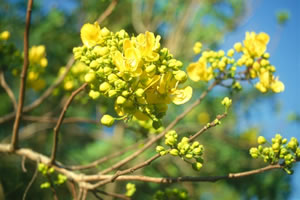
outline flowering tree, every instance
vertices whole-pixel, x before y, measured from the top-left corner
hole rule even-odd
[[[106,196],[122,199],[141,198],[138,187],[140,183],[170,184],[181,183],[215,182],[219,180],[228,180],[251,176],[275,169],[282,169],[291,175],[293,164],[300,159],[300,148],[296,138],[287,139],[278,134],[269,142],[261,135],[252,144],[258,146],[246,149],[252,158],[262,158],[266,165],[242,171],[225,171],[225,175],[216,175],[202,176],[198,174],[210,161],[205,154],[210,151],[208,146],[200,141],[200,136],[221,126],[221,122],[230,115],[231,107],[235,102],[234,95],[214,98],[221,107],[212,119],[204,112],[198,115],[200,123],[196,124],[196,131],[182,130],[176,127],[197,109],[209,98],[209,94],[217,87],[224,87],[237,96],[247,82],[254,82],[254,88],[262,93],[279,93],[284,91],[284,85],[275,74],[276,69],[269,61],[270,55],[267,51],[267,45],[270,39],[267,33],[247,32],[244,41],[235,43],[231,49],[216,51],[204,48],[199,41],[194,41],[193,54],[198,58],[195,63],[190,60],[187,67],[161,43],[162,37],[147,30],[143,33],[132,35],[124,30],[112,31],[99,25],[113,10],[118,2],[114,0],[95,23],[86,23],[81,27],[80,36],[83,45],[73,48],[74,58],[70,59],[67,65],[58,70],[58,79],[28,105],[24,105],[26,90],[38,95],[47,85],[47,80],[43,78],[48,69],[48,63],[45,46],[41,45],[29,47],[29,39],[32,4],[32,0],[28,0],[23,55],[10,42],[10,32],[3,30],[0,35],[0,53],[5,59],[1,65],[1,85],[12,102],[14,111],[1,117],[1,124],[14,119],[10,142],[0,144],[0,152],[23,157],[23,169],[26,158],[37,163],[36,170],[24,193],[24,199],[37,176],[45,178],[39,187],[51,190],[56,200],[60,195],[59,191],[66,183],[74,199],[87,199],[88,195],[101,199]],[[135,136],[135,141],[127,145],[126,139],[119,135],[115,139],[124,141],[114,153],[86,163],[75,162],[76,165],[70,165],[67,158],[58,161],[58,150],[67,149],[66,143],[71,137],[63,136],[62,123],[95,123],[114,128],[118,134],[125,130],[131,130],[136,134],[147,133],[144,137]],[[20,128],[21,120],[55,123],[50,144],[51,152],[37,151],[30,147],[25,148],[20,145]],[[51,96],[57,97],[62,94],[66,95],[58,118],[29,116],[24,114],[34,110]],[[103,114],[98,121],[84,118],[66,117],[67,112],[72,112],[71,105],[73,101],[79,105],[83,105],[87,102],[96,102],[104,105],[99,112]],[[168,159],[186,169],[190,175],[182,174],[177,171],[175,175],[148,173],[145,169],[161,170],[155,168],[155,163],[168,161]],[[191,194],[185,190],[175,188],[158,190],[151,194],[153,199],[188,199]],[[20,83],[18,99],[4,78],[8,74],[16,79],[20,75]],[[187,105],[180,113],[168,121],[164,121],[173,106],[183,106]],[[126,182],[119,191],[124,190],[123,194],[106,190],[107,186],[117,182]],[[117,161],[107,164],[103,162],[111,161],[118,156]],[[23,61],[22,69],[14,67]],[[142,155],[148,150],[150,157]],[[178,44],[171,47],[178,50]],[[146,27],[136,24],[140,29]]]

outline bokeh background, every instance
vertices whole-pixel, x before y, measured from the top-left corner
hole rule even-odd
[[[249,148],[256,145],[255,137],[263,134],[268,140],[278,132],[288,138],[293,136],[299,139],[300,113],[299,77],[300,71],[300,2],[296,0],[212,0],[171,1],[163,0],[120,0],[112,13],[101,25],[115,31],[123,29],[133,34],[149,30],[161,35],[163,44],[186,65],[197,58],[192,53],[193,44],[197,41],[202,41],[204,49],[227,50],[232,47],[234,43],[243,41],[246,31],[267,32],[271,39],[267,49],[271,56],[270,62],[277,67],[276,74],[285,85],[285,92],[278,94],[261,94],[254,89],[251,84],[243,84],[244,90],[239,93],[231,93],[225,88],[218,87],[216,91],[208,97],[204,103],[175,128],[186,135],[199,129],[199,125],[205,124],[223,110],[219,103],[225,95],[231,95],[235,104],[230,114],[219,127],[208,132],[200,140],[205,146],[205,164],[200,174],[195,173],[188,165],[172,158],[165,158],[139,172],[154,176],[199,175],[217,175],[248,170],[264,166],[263,162],[251,159],[247,152]],[[89,1],[71,0],[36,0],[34,5],[30,41],[31,46],[42,44],[46,46],[49,64],[44,75],[48,86],[58,75],[59,69],[66,64],[72,53],[72,48],[80,44],[79,30],[83,23],[95,21],[111,2],[107,0],[93,0]],[[167,186],[137,183],[137,190],[134,199],[153,199],[153,194],[158,190],[177,187],[187,191],[192,199],[286,199],[295,200],[300,199],[300,164],[295,167],[295,175],[289,176],[281,170],[233,181],[222,181],[215,183],[190,183]],[[59,159],[67,164],[83,164],[138,141],[149,136],[147,127],[140,128],[135,122],[125,126],[121,123],[111,128],[103,128],[97,124],[65,124],[62,129],[62,140],[64,144],[59,150]],[[5,199],[20,199],[26,186],[32,175],[35,167],[34,163],[27,162],[28,173],[22,173],[19,158],[0,155],[0,183]],[[18,0],[2,0],[0,6],[0,32],[8,29],[11,33],[11,41],[17,48],[22,49],[22,38],[27,2]],[[30,122],[23,122],[21,132],[21,145],[32,148],[47,155],[51,149],[51,130],[53,124]],[[95,102],[81,95],[68,111],[68,116],[78,116],[98,120],[102,114],[109,112],[113,113],[110,102],[104,99]],[[51,116],[58,116],[62,103],[70,93],[61,85],[45,103],[29,115],[40,116],[48,113]],[[39,185],[45,181],[40,175],[29,192],[30,199],[52,199],[51,191],[39,189]],[[0,117],[13,110],[9,100],[0,87]],[[12,121],[0,124],[0,141],[7,142],[11,131]],[[163,124],[167,124],[184,109],[186,105],[182,107],[170,106]],[[9,70],[4,72],[8,82],[17,95],[18,82]],[[105,189],[109,191],[125,192],[125,185],[121,184],[109,184]],[[26,103],[33,101],[42,91],[35,91],[29,88],[27,94]],[[206,87],[205,83],[191,83],[196,89],[193,99]],[[70,198],[66,184],[58,189],[64,200]],[[153,150],[146,153],[141,159],[146,158],[153,154]],[[108,163],[98,169],[112,164]]]

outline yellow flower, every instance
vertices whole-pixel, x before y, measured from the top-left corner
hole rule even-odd
[[[37,46],[32,46],[29,51],[29,62],[32,64],[37,64],[42,66],[43,68],[46,63],[47,66],[48,62],[47,64],[43,59],[47,59],[45,58],[46,54],[46,49],[44,45],[41,45]]]
[[[278,93],[283,92],[285,88],[284,84],[276,78],[271,84],[271,86],[270,86],[273,92]]]
[[[0,40],[8,40],[10,36],[10,32],[8,31],[2,31],[4,32],[0,33]]]
[[[139,49],[146,61],[153,62],[158,60],[159,58],[159,54],[154,51],[160,48],[160,43],[159,42],[161,38],[162,37],[158,36],[155,38],[154,34],[151,32],[146,31],[146,33],[144,34],[139,34],[136,39],[137,43],[137,45]]]
[[[192,96],[192,87],[188,86],[182,89],[178,89],[173,92],[171,98],[173,103],[177,105],[183,104],[190,100],[190,99]]]
[[[208,81],[212,79],[213,77],[213,72],[211,67],[207,68],[206,65],[206,63],[204,59],[199,59],[199,61],[195,63],[191,63],[187,68],[187,72],[190,79],[196,82],[200,80],[204,81]]]
[[[268,35],[265,33],[264,32],[257,34],[254,32],[246,32],[246,37],[244,41],[244,47],[245,45],[244,53],[254,57],[261,57],[264,53],[265,52],[267,47],[266,47],[269,41],[269,35]]]
[[[193,50],[195,54],[199,54],[201,52],[202,44],[200,42],[196,42],[194,45]]]
[[[111,116],[106,114],[107,115],[104,115],[101,119],[101,123],[106,126],[112,126],[115,120],[116,119]]]
[[[89,48],[101,43],[102,43],[103,40],[101,36],[101,30],[99,25],[96,21],[94,24],[90,24],[88,23],[83,25],[80,32],[81,36],[81,41],[82,39],[83,44]]]
[[[221,104],[227,107],[230,107],[232,103],[232,100],[230,98],[226,97],[222,100]]]

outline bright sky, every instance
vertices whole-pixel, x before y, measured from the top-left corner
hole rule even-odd
[[[290,137],[294,136],[300,140],[299,124],[294,124],[290,123],[286,120],[288,115],[292,112],[300,113],[300,82],[299,84],[300,74],[300,1],[296,0],[250,0],[249,3],[251,4],[252,10],[251,14],[234,33],[231,33],[226,36],[222,45],[222,48],[227,49],[231,47],[235,42],[243,40],[246,31],[265,32],[269,34],[271,39],[268,50],[271,54],[271,63],[276,66],[277,74],[285,85],[285,90],[283,93],[275,95],[276,101],[281,103],[281,111],[280,115],[274,114],[274,108],[270,102],[259,103],[256,107],[251,115],[253,118],[250,123],[248,118],[240,123],[251,124],[259,124],[263,128],[262,130],[266,137],[270,138],[276,133],[280,133],[289,139]],[[300,180],[300,165],[298,164],[292,177],[292,193],[289,199],[292,200],[300,200],[300,183],[296,180]],[[290,11],[290,20],[281,28],[277,25],[276,18],[276,12],[284,9]]]

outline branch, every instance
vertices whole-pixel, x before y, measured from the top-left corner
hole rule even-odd
[[[115,8],[118,2],[118,0],[112,0],[108,7],[106,9],[99,17],[97,20],[97,21],[100,25],[112,12]]]
[[[151,164],[154,160],[158,159],[161,156],[158,152],[157,154],[153,156],[147,160],[135,166],[125,170],[121,171],[119,171],[113,176],[109,179],[102,181],[96,184],[95,183],[95,187],[99,187],[110,182],[112,182],[118,177],[129,173],[133,173],[133,172],[146,166]],[[227,114],[225,113],[221,115],[218,115],[214,121],[205,126],[199,131],[190,137],[189,140],[190,141],[194,140],[197,137],[203,133],[207,130],[218,125],[218,121],[217,123],[216,120],[220,120],[227,116]]]
[[[31,15],[33,0],[28,0],[27,10],[26,19],[26,23],[24,35],[24,59],[22,71],[21,76],[21,80],[19,94],[19,99],[17,111],[15,120],[13,128],[11,144],[12,151],[14,151],[17,147],[18,149],[18,133],[20,122],[22,116],[22,112],[24,101],[26,84],[27,72],[28,67],[29,63],[28,57],[29,51],[28,53],[29,43],[29,33],[30,25]]]
[[[111,167],[106,169],[99,173],[104,174],[105,174],[113,170],[117,169],[135,158],[138,156],[160,139],[171,129],[182,119],[197,106],[199,105],[206,96],[206,95],[219,83],[215,81],[203,92],[199,98],[182,113],[173,120],[166,128],[163,132],[156,136],[152,138],[140,149],[136,151],[136,152],[122,160],[115,164]]]
[[[50,163],[53,164],[55,160],[57,148],[58,140],[58,133],[63,120],[66,112],[68,108],[75,96],[85,89],[88,84],[86,83],[85,82],[82,86],[73,92],[67,101],[60,115],[56,125],[54,129],[53,141],[53,145],[51,159]]]
[[[281,169],[285,167],[279,164],[269,165],[265,167],[253,170],[237,173],[229,173],[228,175],[220,176],[195,177],[186,176],[184,177],[161,177],[161,178],[145,176],[135,175],[125,175],[115,178],[115,181],[138,181],[169,184],[180,182],[214,182],[219,180],[230,179],[235,179],[253,175],[263,173],[275,169]],[[98,181],[110,179],[114,177],[114,175],[98,175],[100,174],[92,175],[86,175],[81,173],[79,174],[61,167],[58,165],[62,165],[58,162],[52,166],[56,171],[67,176],[69,180],[72,180],[79,184],[80,188],[83,189],[94,190],[97,186],[87,182],[91,181]],[[50,158],[45,156],[42,154],[35,152],[30,149],[22,148],[18,149],[13,152],[10,151],[10,144],[0,144],[0,153],[12,153],[19,156],[24,156],[29,159],[35,161],[39,161],[40,163],[49,164]]]
[[[125,200],[129,200],[132,199],[124,195],[114,193],[108,192],[107,192],[100,190],[94,189],[96,190],[92,191],[95,196],[97,197],[97,193],[103,194],[109,196]]]
[[[12,91],[8,84],[6,83],[5,79],[4,72],[0,71],[0,83],[1,85],[8,95],[13,105],[15,112],[17,109],[17,104],[14,93]]]

